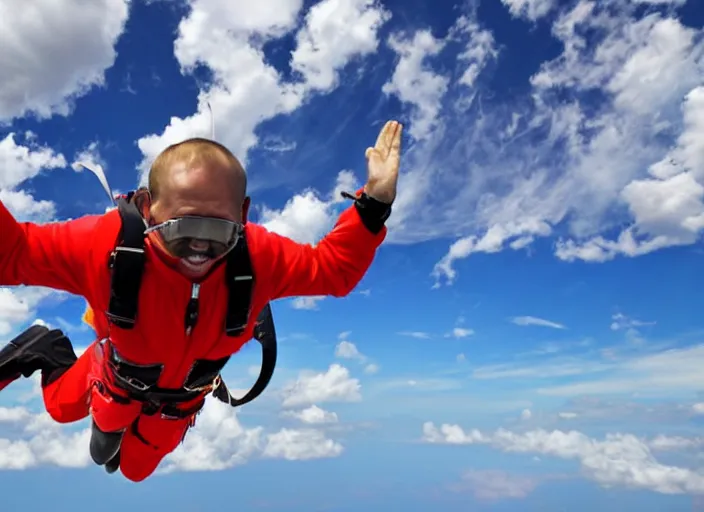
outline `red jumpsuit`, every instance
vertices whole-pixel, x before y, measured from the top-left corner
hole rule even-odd
[[[139,306],[135,329],[123,330],[109,324],[104,313],[108,308],[110,285],[108,258],[118,239],[120,217],[117,211],[49,224],[18,223],[0,201],[0,285],[37,285],[65,291],[84,297],[95,313],[95,327],[99,339],[108,338],[123,358],[134,364],[164,364],[158,383],[161,388],[181,388],[194,359],[216,360],[235,353],[252,338],[255,319],[267,302],[283,297],[315,295],[345,296],[351,292],[365,274],[386,234],[386,227],[375,235],[364,226],[354,205],[344,211],[332,231],[315,246],[298,243],[248,222],[245,229],[255,279],[250,320],[241,337],[226,337],[223,328],[227,302],[227,292],[222,265],[201,284],[200,295],[202,307],[195,327],[188,336],[182,320],[191,294],[191,282],[163,262],[155,252],[155,247],[146,241],[147,258],[139,298]],[[153,473],[163,458],[178,446],[195,417],[166,420],[159,415],[144,415],[135,407],[132,420],[139,416],[139,436],[127,429],[122,442],[120,468],[124,476],[133,481],[141,481]],[[89,376],[96,363],[95,342],[66,373],[43,389],[45,408],[55,421],[63,423],[75,422],[88,416],[95,405],[95,387],[90,385]]]

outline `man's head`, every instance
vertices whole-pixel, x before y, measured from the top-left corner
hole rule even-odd
[[[214,219],[209,223],[203,220],[201,228],[212,230],[223,230],[230,227],[229,222],[242,224],[246,223],[250,200],[246,193],[247,178],[243,167],[234,155],[222,145],[206,139],[194,138],[167,147],[153,162],[149,177],[149,193],[139,196],[138,201],[142,214],[150,226],[159,226],[168,221],[184,217],[202,217]],[[214,253],[212,243],[194,238],[178,242],[189,247],[179,247],[165,243],[165,230],[156,229],[149,235],[156,244],[174,260],[176,268],[189,278],[196,279],[205,275],[221,257]],[[198,229],[198,220],[193,220],[190,225],[182,221],[187,230]]]

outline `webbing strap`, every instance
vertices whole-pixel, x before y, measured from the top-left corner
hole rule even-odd
[[[236,247],[230,252],[226,265],[226,280],[229,294],[227,308],[225,331],[227,336],[234,337],[241,335],[244,331],[248,323],[250,314],[254,280],[253,272],[245,237],[240,237]]]
[[[111,271],[111,289],[108,309],[106,315],[112,323],[123,329],[132,329],[136,321],[139,292],[145,263],[144,238],[145,224],[135,204],[131,200],[131,195],[127,197],[120,197],[118,201],[118,209],[122,223],[119,240],[111,256],[110,265]]]
[[[124,329],[133,329],[137,318],[139,292],[145,265],[144,234],[146,227],[142,217],[132,199],[133,193],[118,198],[118,209],[122,223],[118,243],[111,256],[110,267],[112,272],[109,308],[106,314],[110,322]],[[226,281],[228,288],[228,299],[225,330],[227,336],[234,337],[242,335],[249,321],[254,284],[254,275],[245,237],[242,237],[228,256],[226,264]],[[254,338],[260,343],[262,350],[262,364],[259,377],[248,393],[240,399],[233,398],[220,378],[219,384],[213,391],[213,395],[220,400],[235,407],[248,403],[258,397],[268,385],[274,373],[277,356],[277,341],[270,304],[267,303],[258,318],[254,331]]]
[[[243,397],[238,399],[232,396],[223,380],[213,391],[213,396],[217,398],[221,401],[235,407],[243,405],[257,398],[265,389],[268,385],[274,373],[277,359],[277,340],[271,307],[268,302],[258,317],[254,332],[254,338],[260,343],[262,350],[262,363],[259,375],[254,385]]]

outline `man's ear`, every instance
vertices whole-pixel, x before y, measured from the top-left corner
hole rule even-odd
[[[246,225],[247,221],[248,213],[251,201],[249,196],[246,196],[243,202],[242,209],[242,223]]]
[[[137,190],[134,195],[133,200],[138,210],[144,219],[148,221],[151,217],[150,211],[152,204],[152,199],[151,195],[149,191],[146,187],[142,187]]]

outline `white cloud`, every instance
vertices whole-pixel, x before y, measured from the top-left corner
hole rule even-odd
[[[37,307],[49,299],[59,300],[65,298],[66,294],[42,287],[0,287],[0,337],[4,337],[9,335],[14,332],[17,327],[30,321],[36,314]]]
[[[577,418],[577,414],[573,412],[559,412],[558,414],[558,418],[568,420]]]
[[[104,72],[113,65],[116,55],[114,47],[124,28],[128,16],[129,0],[97,0],[83,4],[72,1],[42,0],[28,0],[20,11],[12,0],[1,0],[0,5],[3,15],[0,25],[0,68],[3,72],[0,76],[0,124],[31,113],[40,118],[47,118],[55,114],[67,116],[72,109],[72,103],[75,98],[85,95],[92,87],[105,85]]]
[[[364,368],[364,373],[370,375],[372,375],[378,373],[380,369],[379,365],[375,363],[368,363]]]
[[[534,491],[539,484],[538,478],[512,474],[498,470],[471,470],[465,472],[462,476],[461,483],[450,486],[451,490],[458,492],[468,491],[472,493],[475,498],[479,500],[492,502],[507,499],[519,499],[524,498]]]
[[[704,76],[704,41],[699,30],[661,13],[637,11],[632,4],[621,2],[607,5],[583,0],[566,9],[552,4],[558,15],[551,22],[554,36],[564,44],[562,54],[543,64],[531,78],[529,94],[501,102],[483,101],[485,85],[480,79],[468,95],[461,90],[459,72],[452,73],[436,117],[438,127],[453,126],[452,130],[439,128],[406,151],[406,171],[400,184],[398,205],[390,222],[389,243],[411,243],[448,236],[459,236],[431,272],[437,284],[456,281],[456,262],[477,252],[491,253],[528,248],[537,237],[559,236],[555,253],[558,258],[600,261],[622,254],[633,256],[671,245],[692,243],[701,231],[704,214],[700,174],[701,164],[701,83]],[[536,20],[548,12],[551,2],[505,1],[512,13]],[[418,211],[415,206],[422,197],[424,204],[439,206]],[[613,240],[604,236],[626,226]],[[472,15],[464,17],[479,27]]]
[[[28,140],[28,145],[24,146],[16,143],[15,138],[15,133],[11,131],[0,143],[0,167],[2,171],[0,175],[0,189],[13,189],[24,182],[39,175],[42,170],[66,167],[67,163],[63,155],[57,154],[49,148],[36,145],[32,140]]]
[[[570,375],[583,375],[584,379],[573,379],[572,383],[538,388],[539,393],[552,396],[601,395],[628,393],[637,393],[661,394],[676,391],[686,391],[699,392],[704,386],[704,376],[700,370],[701,366],[704,362],[704,345],[695,345],[688,347],[671,349],[651,354],[639,355],[618,359],[607,364],[585,361],[575,361],[572,365],[575,371]],[[586,379],[588,375],[595,372],[605,372],[597,379]]]
[[[435,73],[425,60],[436,55],[443,49],[445,42],[435,38],[429,30],[420,30],[415,33],[412,38],[402,36],[398,34],[392,34],[389,38],[388,45],[398,54],[399,59],[391,78],[381,89],[385,94],[396,95],[400,101],[410,104],[414,108],[408,133],[416,139],[425,139],[430,132],[437,128],[437,120],[441,105],[441,100],[446,92],[449,81],[447,77]]]
[[[644,489],[667,494],[704,494],[704,474],[688,468],[666,465],[656,460],[647,441],[630,434],[607,434],[604,440],[593,439],[578,431],[565,432],[558,430],[548,431],[540,429],[519,433],[503,429],[487,434],[475,429],[467,432],[457,425],[444,424],[438,427],[430,421],[423,424],[423,440],[428,443],[451,444],[475,444],[488,445],[509,453],[549,455],[560,458],[578,460],[584,474],[603,486],[621,486],[639,489]],[[673,446],[664,435],[657,438],[659,444]]]
[[[241,425],[233,408],[215,399],[208,399],[207,403],[198,417],[196,425],[186,436],[183,443],[173,452],[169,455],[159,471],[164,473],[176,471],[203,471],[222,470],[246,463],[250,459],[259,453],[265,445],[262,427],[246,428]]]
[[[318,303],[325,299],[325,296],[302,296],[291,299],[290,303],[292,308],[299,310],[318,310]]]
[[[517,17],[524,17],[532,21],[535,21],[547,15],[555,5],[555,0],[501,0],[509,9],[512,16]]]
[[[342,340],[338,343],[335,350],[335,356],[339,358],[350,359],[355,359],[364,360],[364,356],[358,350],[355,344],[351,342]]]
[[[305,84],[312,89],[327,92],[337,86],[337,73],[356,57],[375,53],[379,44],[377,33],[383,24],[391,18],[390,11],[385,10],[377,0],[325,0],[312,6],[306,15],[304,27],[296,34],[296,47],[291,56],[291,68],[302,75]]]
[[[21,431],[23,435],[20,439],[0,438],[0,468],[5,469],[22,470],[44,465],[54,465],[62,467],[85,467],[91,463],[88,447],[90,431],[86,429],[78,431],[72,431],[63,428],[49,417],[47,413],[37,415],[22,407],[7,408],[0,407],[0,423],[10,423]]]
[[[704,415],[704,403],[699,402],[701,403],[696,403],[692,405],[692,412],[697,415]]]
[[[352,172],[346,170],[338,173],[334,188],[327,199],[319,197],[317,193],[312,190],[306,190],[296,195],[288,201],[281,210],[270,209],[266,206],[262,207],[259,223],[268,230],[290,238],[301,243],[313,244],[319,241],[333,226],[337,217],[336,208],[339,203],[344,200],[340,195],[340,191],[354,192],[358,185]]]
[[[532,413],[530,409],[525,409],[521,412],[520,418],[524,421],[530,420],[532,416]]]
[[[304,23],[296,35],[296,46],[292,54],[291,67],[302,76],[302,81],[287,83],[277,70],[264,60],[263,45],[292,31],[296,26],[303,2],[299,0],[267,0],[256,4],[234,3],[224,0],[190,0],[190,13],[179,23],[178,36],[174,44],[175,54],[183,73],[191,73],[200,64],[212,71],[213,81],[200,89],[197,112],[183,119],[174,117],[162,133],[144,136],[137,143],[144,156],[142,164],[142,183],[146,182],[146,172],[152,159],[168,145],[192,136],[209,135],[211,120],[207,103],[211,104],[214,115],[217,139],[231,149],[246,166],[248,151],[260,142],[254,132],[260,123],[277,115],[294,112],[314,93],[328,92],[337,84],[338,74],[351,60],[375,53],[378,44],[376,34],[389,15],[376,0],[324,0],[312,7],[305,16]]]
[[[369,361],[369,357],[361,352],[354,343],[348,340],[348,339],[352,331],[346,331],[339,334],[338,337],[339,341],[335,349],[335,357],[342,359],[355,360],[359,363],[364,365],[364,374],[371,375],[378,373],[380,369],[379,365]]]
[[[230,406],[215,399],[208,399],[194,427],[187,434],[182,444],[164,460],[157,472],[161,474],[179,471],[209,471],[222,470],[244,464],[250,460],[260,457],[296,460],[339,456],[344,449],[338,442],[326,438],[322,432],[308,428],[302,430],[285,429],[265,435],[262,427],[247,428],[240,423],[235,412]],[[90,430],[85,421],[69,426],[56,423],[44,412],[37,415],[24,407],[0,407],[0,423],[10,424],[19,433],[16,439],[0,438],[0,469],[19,470],[48,465],[76,468],[93,466],[89,451]],[[40,382],[36,379],[37,388]]]
[[[17,188],[26,181],[36,177],[43,171],[66,167],[67,163],[63,155],[58,154],[49,148],[36,143],[33,136],[25,136],[26,145],[18,144],[15,139],[16,133],[10,132],[4,139],[0,140],[0,196],[0,200],[19,221],[46,221],[53,220],[56,210],[53,202],[44,200],[37,201],[27,192]]]
[[[323,424],[338,423],[338,417],[336,413],[324,410],[316,405],[311,405],[310,407],[297,411],[285,411],[281,414],[285,417],[293,418],[303,423],[314,425],[319,424]]]
[[[655,322],[651,321],[643,321],[631,318],[621,313],[616,313],[612,315],[612,322],[609,329],[616,331],[621,330],[627,330],[635,327],[650,326],[655,325]]]
[[[400,335],[414,338],[419,339],[429,339],[431,338],[430,334],[422,331],[404,331],[397,333]]]
[[[361,400],[359,379],[351,378],[348,369],[338,364],[332,364],[325,373],[302,372],[297,380],[286,384],[282,391],[283,400],[282,405],[286,407],[296,407],[326,402],[356,402]]]
[[[312,429],[297,430],[284,428],[277,432],[268,436],[267,444],[263,452],[264,457],[279,458],[290,460],[305,460],[335,457],[341,455],[344,449],[340,443],[327,438],[321,431]]]
[[[466,328],[460,327],[455,327],[448,336],[450,336],[459,339],[471,336],[474,334],[474,330]]]
[[[540,326],[553,328],[558,329],[565,329],[566,327],[562,324],[548,320],[536,317],[530,316],[519,316],[511,319],[512,323],[521,326]]]

